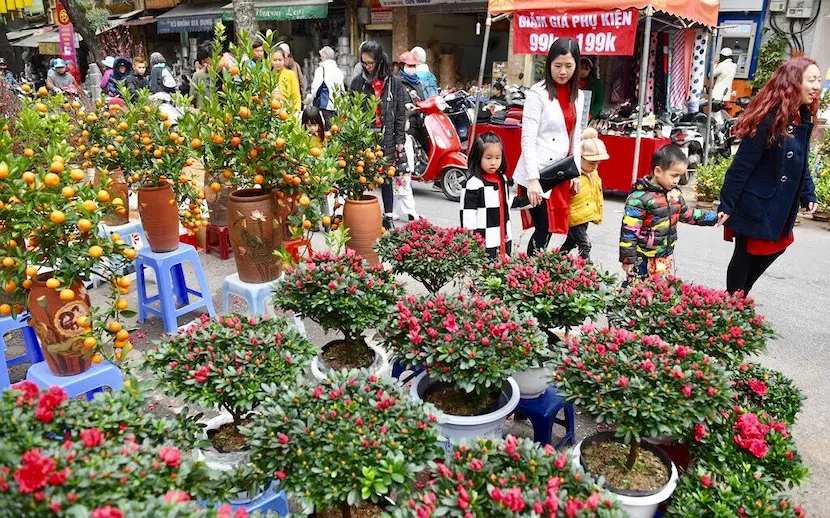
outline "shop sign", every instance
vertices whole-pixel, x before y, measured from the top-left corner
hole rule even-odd
[[[75,37],[74,28],[70,20],[68,13],[60,2],[56,7],[56,12],[58,24],[58,36],[59,54],[63,60],[75,64],[77,63],[75,45]]]
[[[255,18],[258,20],[271,20],[275,21],[313,19],[325,18],[328,14],[328,4],[317,4],[315,5],[270,6],[255,8]],[[233,10],[223,12],[222,17],[225,21],[233,21]]]
[[[380,0],[381,5],[388,8],[401,7],[411,7],[442,4],[450,4],[448,3],[457,4],[481,3],[481,0]]]
[[[221,19],[220,14],[215,15],[182,17],[180,18],[157,18],[157,32],[162,33],[189,32],[212,32],[216,23]]]
[[[371,12],[371,19],[370,17],[371,24],[375,24],[379,25],[384,24],[391,24],[393,20],[392,10],[388,9],[372,7]]]
[[[546,54],[553,42],[562,37],[574,38],[579,42],[581,54],[590,55],[633,55],[636,34],[638,13],[636,9],[588,10],[570,11],[566,13],[551,11],[519,11],[515,13],[512,24],[514,53],[523,54]]]

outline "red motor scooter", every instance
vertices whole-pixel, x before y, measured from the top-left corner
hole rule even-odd
[[[461,151],[461,144],[455,128],[451,120],[444,112],[448,105],[441,96],[435,96],[417,103],[413,106],[422,117],[422,123],[420,129],[426,134],[413,137],[415,152],[415,165],[411,180],[423,182],[430,182],[439,187],[447,198],[453,201],[459,200],[467,172],[467,158]],[[423,149],[423,140],[428,144],[428,149]]]

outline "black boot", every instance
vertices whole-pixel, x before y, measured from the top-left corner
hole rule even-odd
[[[383,219],[382,224],[384,229],[389,230],[393,230],[394,226],[393,222],[393,218],[390,216],[384,216]]]

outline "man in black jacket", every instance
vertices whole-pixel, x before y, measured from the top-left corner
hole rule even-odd
[[[137,93],[140,89],[148,87],[148,78],[146,74],[147,66],[147,61],[141,56],[134,58],[132,74],[125,79],[125,84],[130,92],[131,98],[134,101],[137,97]]]
[[[375,125],[381,131],[383,136],[381,145],[384,153],[392,162],[396,162],[396,153],[403,151],[405,141],[406,107],[409,97],[400,79],[391,74],[391,66],[379,43],[372,41],[362,43],[361,52],[362,73],[353,78],[350,89],[372,96],[380,98],[379,112]],[[384,209],[383,226],[390,230],[393,225],[393,195],[391,182],[385,182],[381,186],[381,191]]]

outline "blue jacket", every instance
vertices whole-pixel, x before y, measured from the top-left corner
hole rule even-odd
[[[774,114],[767,115],[761,122],[755,135],[744,137],[730,167],[727,171],[720,197],[720,211],[731,216],[726,224],[737,234],[752,238],[776,241],[790,233],[794,225],[799,206],[816,201],[815,188],[808,165],[810,136],[813,128],[812,117],[808,110],[802,108],[800,124],[791,123],[785,128],[790,136],[777,138],[772,146],[766,145]]]
[[[429,71],[417,71],[416,74],[422,86],[425,97],[429,98],[440,94],[439,90],[437,80],[434,74]]]

